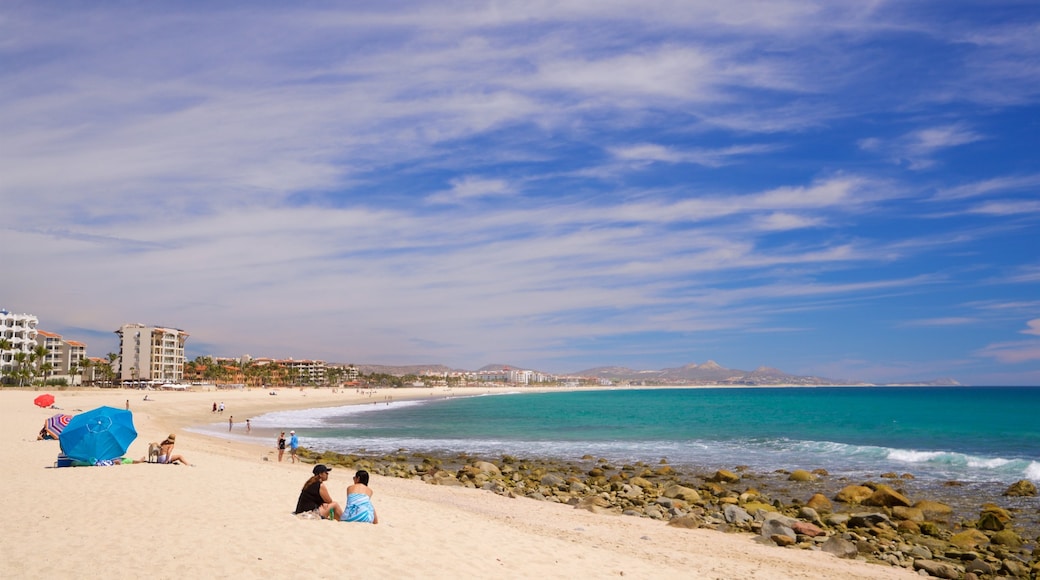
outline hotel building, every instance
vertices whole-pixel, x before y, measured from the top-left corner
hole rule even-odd
[[[144,381],[179,382],[183,379],[185,362],[184,345],[189,333],[179,329],[147,326],[142,324],[125,324],[115,332],[120,337],[118,379],[122,383]]]
[[[0,368],[5,376],[14,370],[15,365],[14,358],[17,353],[21,352],[29,355],[36,347],[37,327],[38,321],[36,316],[29,314],[15,314],[0,308],[0,339],[6,340],[10,347],[0,350]]]

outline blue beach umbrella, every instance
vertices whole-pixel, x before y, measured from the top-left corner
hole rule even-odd
[[[63,453],[72,459],[92,464],[98,461],[115,459],[124,455],[137,436],[131,411],[104,406],[74,416],[65,427],[59,436],[59,443]]]

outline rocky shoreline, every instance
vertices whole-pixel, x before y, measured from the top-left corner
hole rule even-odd
[[[300,449],[303,460],[366,470],[384,476],[421,479],[431,484],[470,487],[512,497],[557,502],[599,513],[653,518],[672,526],[754,534],[757,541],[791,549],[821,550],[840,556],[911,569],[934,577],[955,579],[1036,578],[1040,575],[1040,502],[1035,485],[1025,479],[1013,485],[918,482],[911,474],[879,473],[876,480],[856,481],[830,476],[824,469],[754,473],[742,467],[694,469],[673,468],[665,458],[653,466],[641,462],[620,465],[590,455],[573,462],[505,456],[484,459],[466,454],[444,455],[410,453],[403,449],[391,454],[346,454]]]

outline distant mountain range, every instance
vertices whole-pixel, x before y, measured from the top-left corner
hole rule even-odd
[[[810,376],[792,375],[771,367],[759,367],[752,371],[725,368],[710,360],[701,364],[693,363],[680,367],[657,370],[636,370],[625,367],[612,366],[598,367],[561,375],[565,377],[577,377],[594,378],[606,382],[636,385],[731,385],[754,386],[787,385],[871,385],[875,383],[861,381]],[[362,374],[380,373],[401,376],[410,374],[464,372],[475,372],[462,369],[455,369],[442,365],[403,365],[399,366],[355,364]],[[920,386],[956,386],[961,384],[949,377],[929,381],[893,384]],[[476,372],[493,371],[505,368],[520,370],[534,370],[506,364],[490,364],[479,368]]]

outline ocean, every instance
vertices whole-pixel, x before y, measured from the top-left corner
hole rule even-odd
[[[252,418],[254,435],[294,428],[307,448],[348,453],[388,453],[403,449],[415,453],[466,454],[494,459],[506,455],[576,461],[588,455],[618,464],[640,462],[656,465],[663,458],[674,467],[703,470],[744,466],[763,474],[782,469],[826,469],[832,476],[865,480],[886,472],[909,473],[926,483],[949,481],[1008,484],[1024,478],[1040,483],[1040,387],[884,387],[676,388],[518,393],[456,398],[444,388],[445,398],[415,402],[388,402],[393,390],[377,391],[372,404],[274,413]]]

